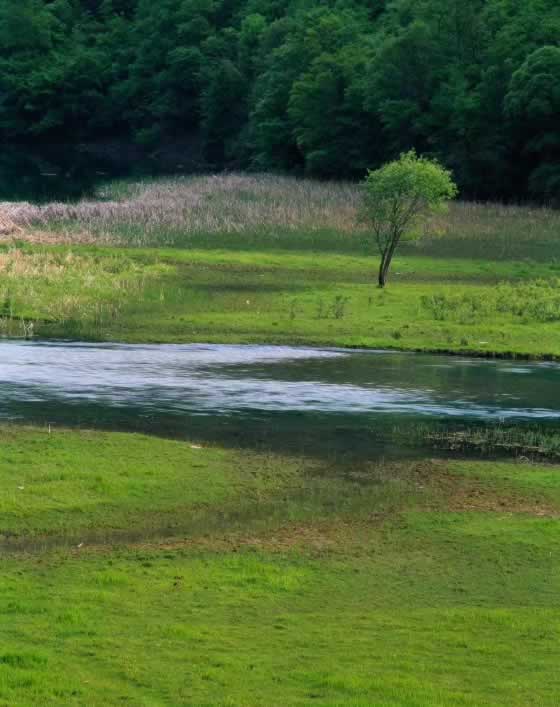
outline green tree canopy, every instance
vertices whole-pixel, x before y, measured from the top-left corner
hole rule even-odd
[[[529,164],[527,170],[530,186],[534,192],[543,194],[551,199],[560,198],[560,47],[546,46],[532,52],[512,77],[509,90],[506,96],[506,110],[522,148],[522,153]]]
[[[452,170],[464,195],[479,198],[560,200],[558,130],[560,3],[554,0],[243,0],[0,0],[0,141],[53,142],[67,140],[86,141],[110,138],[139,142],[152,150],[170,144],[201,142],[208,162],[218,167],[230,166],[301,172],[328,178],[363,177],[367,165],[378,166],[411,149],[435,158]]]
[[[442,167],[437,161],[418,156],[415,151],[409,151],[396,160],[368,173],[365,183],[363,218],[371,229],[381,257],[378,280],[380,288],[385,286],[392,259],[399,244],[403,239],[414,240],[422,236],[422,228],[431,214],[445,209],[447,202],[457,196],[457,189],[450,172]]]

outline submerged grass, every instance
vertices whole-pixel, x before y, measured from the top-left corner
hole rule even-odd
[[[132,435],[9,428],[1,431],[0,479],[8,490],[0,514],[3,531],[27,543],[1,556],[0,598],[3,632],[0,654],[0,704],[5,705],[254,705],[491,705],[556,705],[558,692],[560,560],[557,538],[560,506],[560,468],[507,462],[437,461],[355,465],[353,473],[339,476],[309,459],[223,450]],[[230,499],[237,504],[242,496],[246,508],[231,521],[223,518]],[[39,545],[46,535],[63,540],[58,550]],[[160,535],[170,518],[180,521],[166,540]],[[88,539],[86,529],[95,526],[105,533]],[[275,514],[260,513],[270,501],[278,507]],[[126,525],[130,538],[114,532]]]
[[[497,455],[504,455],[533,460],[546,459],[554,461],[560,459],[560,434],[556,427],[518,425],[513,427],[505,424],[478,426],[474,425],[467,426],[459,425],[452,427],[435,424],[419,424],[394,429],[392,434],[396,442],[400,439],[412,445],[416,444],[434,450],[465,453],[477,453],[482,456]]]

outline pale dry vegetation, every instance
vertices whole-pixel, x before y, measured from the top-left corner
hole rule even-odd
[[[368,236],[358,217],[363,194],[359,185],[346,182],[328,182],[270,175],[221,174],[217,175],[153,179],[148,181],[110,183],[99,189],[96,199],[85,199],[76,203],[53,203],[38,205],[25,202],[0,204],[0,215],[17,229],[4,239],[19,239],[45,243],[88,243],[147,246],[175,246],[261,249],[274,248],[348,252],[368,251]],[[409,252],[434,256],[492,259],[525,259],[546,260],[560,257],[560,211],[537,207],[458,202],[428,225],[427,238],[408,248]]]
[[[12,220],[7,212],[7,208],[0,212],[0,238],[7,237],[12,237],[24,231]]]
[[[288,230],[331,228],[345,233],[355,229],[355,216],[360,199],[359,190],[352,184],[328,183],[265,175],[253,176],[230,174],[226,175],[166,179],[133,183],[117,183],[100,189],[97,200],[84,200],[75,204],[57,203],[38,205],[27,203],[4,204],[0,207],[15,223],[29,231],[55,229],[69,232],[87,232],[107,241],[121,239],[126,233],[126,241],[164,245],[167,239],[176,240],[177,233],[188,234],[238,233],[269,228]]]

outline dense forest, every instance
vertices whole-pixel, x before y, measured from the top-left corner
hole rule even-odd
[[[201,141],[209,165],[302,172],[323,177],[354,177],[409,148],[437,157],[452,169],[464,195],[481,198],[557,200],[560,189],[560,2],[551,0],[0,0],[0,141],[5,144],[103,140],[109,137],[135,141],[149,149],[191,134]]]

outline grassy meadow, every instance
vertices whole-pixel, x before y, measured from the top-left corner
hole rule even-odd
[[[121,434],[5,427],[0,430],[0,478],[2,482],[2,562],[0,608],[4,621],[0,654],[0,705],[306,705],[556,705],[560,684],[557,678],[560,580],[557,520],[560,510],[560,467],[507,462],[425,460],[386,464],[364,461],[347,473],[335,472],[324,460],[285,457]]]
[[[401,462],[282,453],[120,433],[1,425],[0,430],[0,613],[3,619],[0,652],[0,707],[95,705],[263,707],[297,705],[408,707],[557,706],[560,617],[560,472],[557,430],[474,427],[468,434],[445,428],[415,431],[439,451]],[[457,203],[434,223],[422,243],[405,246],[396,257],[387,289],[376,288],[377,257],[358,218],[360,195],[356,185],[234,174],[107,184],[79,203],[0,204],[0,335],[136,342],[192,342],[305,344],[461,352],[492,356],[560,358],[560,212],[541,208]],[[457,456],[476,451],[476,461]]]
[[[388,288],[380,292],[375,285],[377,256],[359,219],[360,195],[358,186],[258,175],[232,175],[115,183],[101,187],[96,197],[73,204],[3,204],[0,209],[17,229],[4,238],[0,260],[0,327],[6,334],[147,342],[259,342],[376,347],[539,357],[560,356],[560,269],[559,212],[540,208],[458,203],[429,226],[426,238],[416,245],[405,244],[395,259]]]

